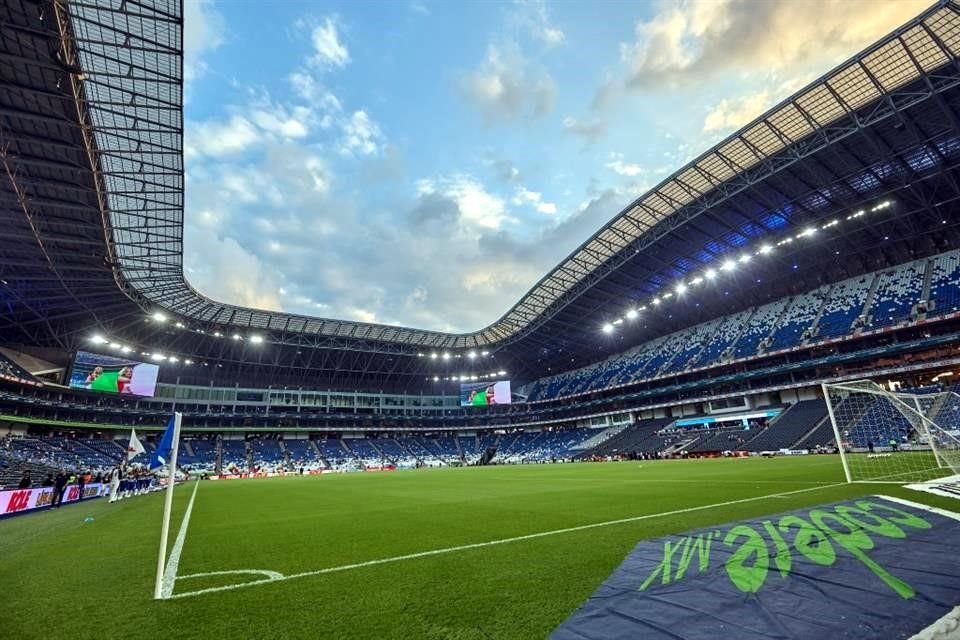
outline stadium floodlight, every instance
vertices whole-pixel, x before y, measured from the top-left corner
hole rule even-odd
[[[214,337],[218,338],[222,337],[222,333],[218,332],[220,331],[215,331],[213,334]]]
[[[714,268],[710,268],[705,271],[704,276],[707,280],[712,280],[717,277],[717,272]]]
[[[193,363],[194,362],[190,359],[187,359],[183,362],[187,365],[192,365]]]
[[[497,375],[502,376],[507,375],[507,372],[503,370],[499,370],[501,371],[498,371]]]
[[[703,277],[697,276],[692,279],[690,283],[692,285],[698,285],[703,282]]]
[[[155,361],[162,361],[166,359],[166,358],[163,354],[158,352],[159,353],[154,353],[150,355],[151,359]]]
[[[621,318],[616,319],[618,320],[613,321],[614,326],[618,326],[623,323],[623,319]]]
[[[159,311],[155,311],[151,316],[153,320],[159,323],[163,323],[167,321],[167,316],[163,313]]]
[[[773,248],[770,244],[765,244],[761,246],[759,250],[759,254],[764,255],[766,255],[772,252]]]
[[[655,305],[655,306],[660,304],[661,302],[660,298],[656,297],[652,299],[652,304]]]
[[[636,309],[630,308],[626,313],[626,318],[630,320],[635,320],[638,316],[638,312]]]
[[[232,335],[232,339],[235,341],[238,341],[242,339],[242,336],[239,336],[241,335],[236,333]]]
[[[90,342],[97,344],[103,344],[107,342],[106,338],[99,334],[95,334],[90,337]]]
[[[442,359],[445,360],[449,360],[451,356],[450,353],[446,352],[445,351],[442,355]]]
[[[175,324],[176,327],[181,329],[185,328],[185,325],[181,322],[177,321]]]
[[[473,360],[474,359],[477,357],[477,353],[474,351],[469,351],[467,355],[469,359]]]
[[[603,325],[602,328],[603,333],[608,334],[612,333],[614,329],[614,325],[608,322]]]
[[[477,380],[478,378],[478,376],[474,374],[475,375],[471,375],[470,378],[472,380]]]
[[[130,352],[131,350],[132,349],[128,346],[125,345],[120,348],[121,352],[125,354]]]
[[[730,259],[726,259],[721,266],[721,270],[725,271],[729,271],[733,270],[736,266],[735,260]]]
[[[739,257],[739,262],[744,264],[750,262],[751,258],[750,254],[744,254]]]
[[[808,237],[814,235],[817,231],[816,227],[808,227],[798,234],[799,237]]]
[[[438,382],[439,381],[439,377],[437,376],[433,376],[433,380],[434,382]]]
[[[665,300],[669,299],[674,295],[670,292],[666,292],[668,293],[663,294],[662,298]]]
[[[116,350],[120,349],[121,345],[120,344],[115,342],[111,342],[109,345],[110,348]]]
[[[424,354],[422,352],[418,352],[417,355],[417,357],[424,357]]]
[[[438,355],[436,352],[434,352],[430,354],[430,358],[433,359],[437,359]]]
[[[251,335],[249,339],[252,344],[261,344],[264,342],[264,338],[260,335]]]
[[[678,295],[681,295],[685,293],[687,289],[687,285],[686,284],[681,282],[677,285],[675,290]]]
[[[178,358],[174,356],[170,356],[168,359],[170,362],[175,363],[179,362],[179,360]]]
[[[485,357],[489,355],[489,351],[484,350],[484,351],[481,352],[481,355]]]

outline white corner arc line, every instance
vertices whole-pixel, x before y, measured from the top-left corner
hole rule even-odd
[[[809,492],[848,484],[844,482],[751,497],[651,514],[647,514],[512,537],[437,549],[337,566],[316,570],[235,584],[207,588],[164,596],[170,599],[183,598],[300,578],[340,572],[372,566],[392,563],[474,549],[518,542],[561,534],[581,531],[698,511]],[[225,571],[193,574],[182,578],[194,578],[233,573]],[[250,574],[256,572],[249,569]]]
[[[198,479],[195,483],[194,488],[182,521],[174,544],[169,556],[167,564],[164,571],[161,587],[161,599],[167,599],[171,597],[177,577],[177,572],[182,551],[184,544],[191,515],[200,480]]]

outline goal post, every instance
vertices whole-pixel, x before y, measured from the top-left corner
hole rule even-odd
[[[869,379],[850,382],[821,385],[837,447],[847,482],[918,482],[960,473],[960,396],[952,392],[917,394],[889,391]]]

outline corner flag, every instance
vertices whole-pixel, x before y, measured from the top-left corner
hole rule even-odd
[[[169,419],[165,431],[157,447],[156,451],[151,454],[149,465],[149,469],[152,471],[160,467],[167,465],[171,459],[171,454],[174,448],[174,435],[177,419],[176,414]]]
[[[181,413],[175,413],[168,422],[167,427],[160,441],[156,451],[151,455],[149,466],[151,471],[168,465],[167,485],[165,492],[164,505],[154,598],[159,599],[171,596],[174,581],[171,579],[164,583],[166,551],[172,502],[176,476],[179,439],[182,417]]]
[[[135,432],[132,428],[129,442],[126,453],[126,460],[129,461],[141,454],[147,452],[139,440]]]

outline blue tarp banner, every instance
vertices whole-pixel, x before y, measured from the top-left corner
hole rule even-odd
[[[581,607],[550,636],[552,640],[705,640],[719,638],[750,640],[908,638],[945,615],[960,602],[960,516],[930,512],[914,504],[877,497],[868,497],[640,542],[619,567]]]

